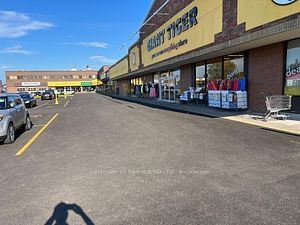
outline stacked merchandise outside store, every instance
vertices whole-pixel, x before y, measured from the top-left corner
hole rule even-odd
[[[225,109],[235,109],[233,110],[242,109],[246,109],[248,108],[247,99],[246,82],[245,78],[242,78],[238,79],[231,79],[211,81],[208,82],[208,106],[213,107]]]

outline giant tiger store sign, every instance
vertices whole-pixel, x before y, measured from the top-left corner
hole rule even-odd
[[[161,45],[164,44],[166,37],[169,41],[170,40],[181,34],[194,26],[198,24],[197,17],[198,13],[198,9],[196,6],[190,10],[183,15],[164,29],[163,29],[156,34],[151,38],[148,41],[147,47],[147,51],[149,52]],[[179,47],[184,44],[188,42],[186,40],[178,42],[175,47]],[[151,57],[154,58],[155,54]],[[167,50],[173,50],[171,49],[173,48],[169,49]]]
[[[142,41],[141,53],[142,63],[145,67],[191,51],[215,42],[215,34],[222,32],[223,4],[223,0],[195,0],[171,18],[167,20],[155,31],[143,40]]]

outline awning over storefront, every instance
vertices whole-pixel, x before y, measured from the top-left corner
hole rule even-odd
[[[107,78],[101,79],[102,82],[108,82],[109,80],[108,76]]]

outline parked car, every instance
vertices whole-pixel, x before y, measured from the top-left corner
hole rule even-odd
[[[41,96],[41,100],[53,100],[55,97],[54,91],[50,90],[46,90],[48,91],[43,92]]]
[[[41,92],[37,91],[35,92],[31,92],[31,95],[34,97],[41,96]]]
[[[31,108],[37,105],[37,101],[36,100],[31,94],[27,93],[21,93],[20,95],[24,102],[26,107],[29,108]]]
[[[32,124],[28,110],[27,110],[23,101],[20,95],[16,94],[12,94],[6,93],[8,94],[0,94],[0,142],[3,143],[7,143],[9,144],[14,142],[15,140],[15,136],[16,130],[23,128],[26,130],[30,130],[32,128]]]

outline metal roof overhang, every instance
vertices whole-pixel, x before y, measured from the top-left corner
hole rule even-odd
[[[146,67],[142,69],[119,76],[112,79],[116,81],[118,80],[127,79],[135,77],[149,74],[153,73],[177,68],[183,65],[193,63],[238,52],[240,52],[255,48],[283,41],[294,39],[300,37],[300,18],[296,18],[298,19],[291,20],[272,26],[272,27],[253,32],[231,40],[209,47],[194,51],[178,56],[172,58]]]

